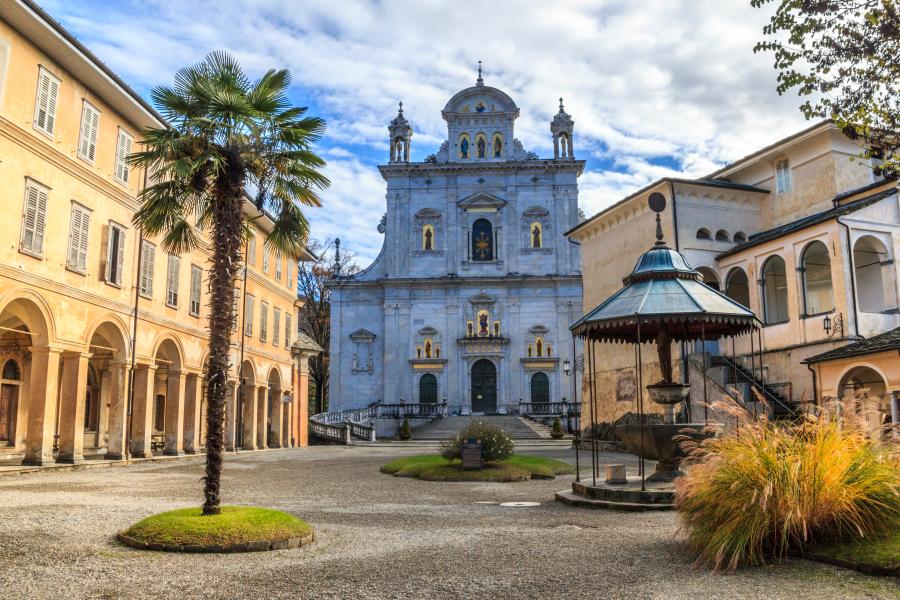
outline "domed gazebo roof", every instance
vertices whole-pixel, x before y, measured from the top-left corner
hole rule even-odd
[[[701,274],[692,268],[682,254],[664,244],[657,214],[657,241],[654,247],[640,256],[631,274],[623,280],[624,286],[570,327],[574,335],[598,341],[635,343],[638,339],[638,324],[640,324],[640,341],[645,342],[655,340],[661,329],[666,329],[675,341],[699,340],[703,337],[708,340],[745,333],[757,327],[759,322],[754,313],[739,303],[703,283]]]

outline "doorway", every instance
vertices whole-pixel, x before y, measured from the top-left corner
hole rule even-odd
[[[0,446],[15,446],[16,425],[18,405],[19,385],[21,378],[21,370],[16,360],[10,359],[3,366],[1,379],[5,380],[0,386]]]
[[[497,379],[496,368],[492,362],[485,359],[481,359],[474,364],[471,371],[471,404],[473,413],[495,413],[497,410]]]

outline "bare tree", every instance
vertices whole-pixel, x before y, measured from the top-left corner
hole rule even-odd
[[[336,262],[335,256],[339,243],[335,245],[335,240],[328,240],[324,242],[312,241],[308,247],[317,258],[313,261],[302,263],[298,271],[298,292],[304,303],[299,312],[298,329],[311,338],[323,348],[324,352],[310,359],[310,378],[314,385],[315,413],[326,412],[328,405],[328,377],[329,361],[331,293],[327,286],[327,282],[334,277],[337,265],[342,276],[351,275],[359,271],[354,255],[341,249]]]

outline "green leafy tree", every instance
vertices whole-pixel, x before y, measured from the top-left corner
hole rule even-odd
[[[311,149],[326,127],[322,119],[306,115],[306,108],[293,107],[286,93],[291,80],[288,70],[270,70],[253,82],[233,57],[223,52],[213,52],[197,65],[178,70],[172,87],[157,87],[151,92],[152,101],[171,126],[144,130],[142,148],[129,159],[151,175],[133,222],[149,235],[162,235],[163,245],[169,252],[182,253],[197,246],[202,235],[207,235],[213,251],[209,270],[210,336],[206,381],[208,403],[203,515],[218,514],[224,445],[224,408],[229,370],[234,283],[242,264],[242,248],[249,231],[243,206],[252,189],[256,206],[272,215],[274,225],[265,243],[285,253],[297,253],[308,239],[308,225],[299,205],[320,206],[318,192],[330,184],[319,170],[325,163]]]
[[[774,52],[776,69],[779,73],[777,90],[780,95],[795,88],[799,96],[807,98],[800,107],[806,118],[832,118],[849,139],[858,140],[866,147],[866,157],[876,159],[876,173],[894,178],[900,171],[900,9],[896,0],[751,0],[751,5],[758,8],[777,3],[773,16],[762,32],[770,39],[757,43],[753,52],[765,51]]]

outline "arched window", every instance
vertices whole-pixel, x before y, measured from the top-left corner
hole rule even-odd
[[[494,158],[498,158],[502,157],[503,147],[503,139],[502,134],[498,133],[494,133],[492,143],[492,155]]]
[[[727,231],[721,229],[716,232],[715,240],[718,241],[727,242],[731,240]]]
[[[747,276],[743,269],[736,267],[729,272],[726,278],[725,293],[728,297],[745,307],[749,307],[750,302],[749,293],[749,285]]]
[[[478,219],[473,223],[472,230],[472,258],[476,261],[492,261],[494,258],[494,249],[493,228],[491,222],[486,219]]]
[[[12,359],[8,359],[3,367],[1,379],[12,381],[17,381],[21,380],[21,370],[16,360]]]
[[[476,136],[475,147],[476,145],[476,158],[483,159],[487,157],[487,143],[486,136],[482,133],[478,133]]]
[[[783,323],[789,321],[788,308],[788,294],[785,261],[779,256],[775,255],[766,260],[763,266],[761,279],[763,296],[764,319],[767,324]]]
[[[865,236],[856,241],[853,250],[853,261],[859,306],[860,310],[864,312],[881,312],[896,307],[896,294],[891,271],[892,267],[888,262],[888,255],[887,250],[882,242],[872,236]]]
[[[806,247],[802,254],[801,263],[803,282],[804,304],[804,313],[809,316],[834,310],[834,301],[830,258],[827,246],[820,241],[814,241]]]
[[[744,243],[747,241],[747,237],[745,233],[740,231],[734,234],[733,241],[736,243]]]
[[[697,239],[708,240],[712,239],[711,235],[708,229],[702,228],[697,231],[696,236]]]
[[[531,378],[530,386],[531,390],[531,403],[550,403],[550,385],[549,378],[544,372],[539,372],[534,374]]]
[[[564,158],[570,158],[569,149],[569,143],[568,136],[564,133],[560,133],[559,138],[560,156]]]
[[[542,224],[538,221],[534,221],[536,222],[532,222],[529,228],[530,238],[530,244],[531,248],[542,248]]]
[[[468,159],[470,156],[470,139],[468,134],[464,133],[460,135],[459,142],[459,157],[462,159]]]
[[[434,229],[433,225],[429,224],[425,224],[422,229],[422,249],[425,251],[431,251],[435,249],[435,242],[436,244]]]
[[[419,403],[436,404],[438,400],[438,385],[436,377],[433,374],[427,373],[422,375],[419,381]]]
[[[717,275],[713,270],[707,267],[698,267],[697,270],[701,275],[703,279],[703,283],[712,288],[718,291],[720,287]]]

